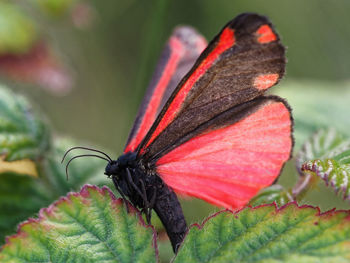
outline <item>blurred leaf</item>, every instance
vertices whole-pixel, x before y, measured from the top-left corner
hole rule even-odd
[[[26,99],[21,96],[15,94],[9,90],[2,86],[0,86],[0,155],[4,156],[6,161],[20,160],[29,158],[33,160],[36,160],[42,157],[46,152],[50,143],[50,135],[47,127],[40,116],[34,112],[31,106]]]
[[[60,16],[66,13],[77,1],[78,0],[32,0],[34,3],[38,5],[43,12],[51,16]]]
[[[300,207],[292,203],[278,209],[273,205],[267,205],[254,208],[246,208],[236,213],[226,211],[216,214],[205,221],[202,226],[192,226],[173,262],[259,262],[309,262],[321,263],[336,262],[348,262],[350,258],[350,228],[350,211],[331,211],[321,214],[317,208],[306,206]]]
[[[4,244],[4,237],[14,232],[18,223],[30,216],[32,216],[39,211],[39,209],[50,204],[54,199],[54,189],[50,189],[42,180],[36,178],[10,173],[2,173],[0,176],[0,209],[1,207],[0,216],[0,244]]]
[[[291,193],[281,185],[273,185],[271,186],[266,188],[259,192],[258,195],[253,198],[249,203],[250,206],[256,206],[270,203],[275,202],[278,207],[280,207],[288,203],[289,202],[293,201],[293,199]]]
[[[37,40],[37,34],[35,26],[33,21],[22,12],[17,6],[17,5],[9,1],[0,1],[0,55],[7,54],[22,54],[26,53],[31,49],[33,45]]]
[[[117,200],[107,187],[102,189],[87,185],[78,193],[71,193],[47,208],[40,210],[39,219],[30,219],[20,225],[17,235],[7,238],[6,244],[1,248],[0,257],[0,262],[21,262],[25,261],[48,262],[156,262],[157,258],[155,234],[153,229],[145,226],[138,213],[127,214],[121,198]]]
[[[0,244],[4,236],[14,231],[15,226],[22,220],[38,212],[40,208],[49,204],[54,200],[72,190],[78,189],[87,182],[103,185],[109,182],[103,173],[106,163],[99,159],[93,159],[85,158],[74,162],[69,168],[71,178],[67,182],[65,171],[65,165],[60,162],[66,150],[74,144],[72,141],[64,140],[56,140],[49,152],[48,147],[51,143],[50,137],[47,125],[42,121],[40,115],[34,113],[28,101],[21,96],[15,94],[4,87],[0,87],[0,152],[6,160],[0,159],[0,205],[1,209],[0,218]]]
[[[36,177],[38,177],[38,173],[37,171],[35,162],[31,160],[27,159],[15,161],[8,162],[1,159],[0,160],[0,174],[7,173],[7,172],[11,173],[26,175]]]
[[[65,165],[60,163],[65,151],[72,145],[72,141],[60,139],[55,141],[51,151],[46,154],[45,159],[39,161],[37,164],[40,168],[40,178],[29,177],[7,172],[0,175],[0,206],[2,209],[0,215],[0,243],[2,243],[3,238],[14,231],[17,224],[21,221],[33,215],[38,212],[40,208],[48,205],[59,197],[64,195],[69,191],[78,189],[87,182],[99,185],[108,185],[113,186],[103,173],[106,163],[99,159],[83,158],[72,163],[69,167],[69,180],[66,179],[65,169]]]
[[[295,122],[294,134],[296,141],[296,145],[295,150],[298,150],[302,143],[309,138],[309,136],[321,128],[333,127],[339,132],[350,136],[350,123],[349,112],[350,90],[350,82],[330,82],[304,81],[287,81],[282,84],[278,90],[277,94],[287,99],[293,110],[293,115]]]
[[[21,96],[15,94],[4,87],[0,87],[0,151],[1,155],[0,164],[0,205],[1,209],[0,218],[0,244],[4,236],[14,231],[15,226],[21,221],[39,210],[43,205],[47,205],[52,199],[52,194],[47,190],[52,190],[47,187],[38,177],[37,165],[46,154],[50,143],[50,135],[47,127],[41,119],[40,115],[35,113],[28,101]]]
[[[8,77],[18,81],[34,83],[49,91],[55,95],[64,95],[72,88],[72,79],[68,72],[58,60],[58,58],[54,56],[45,43],[39,42],[30,50],[26,54],[16,55],[11,54],[0,56],[0,71]]]

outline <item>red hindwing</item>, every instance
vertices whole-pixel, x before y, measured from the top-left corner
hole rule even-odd
[[[272,184],[279,174],[284,163],[289,159],[292,146],[292,122],[289,109],[283,101],[267,97],[257,108],[255,112],[235,123],[221,126],[214,129],[210,127],[158,159],[156,163],[156,170],[166,184],[179,193],[200,198],[214,204],[231,209],[242,207],[261,189]],[[221,122],[218,115],[217,122]]]

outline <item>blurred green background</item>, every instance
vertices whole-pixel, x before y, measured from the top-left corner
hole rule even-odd
[[[11,85],[27,95],[35,101],[41,109],[45,111],[56,131],[60,134],[65,134],[104,146],[112,150],[111,155],[117,157],[121,152],[154,67],[165,41],[176,25],[185,24],[195,26],[208,40],[215,36],[226,22],[242,12],[257,12],[268,16],[274,24],[281,36],[283,42],[287,47],[287,73],[281,86],[290,79],[342,82],[349,79],[350,61],[350,33],[349,22],[350,2],[346,0],[301,0],[285,1],[273,0],[227,1],[221,0],[167,1],[163,0],[143,1],[130,0],[126,1],[87,1],[94,10],[94,22],[88,30],[80,30],[72,26],[68,19],[53,19],[39,14],[35,17],[39,26],[44,32],[44,37],[52,45],[73,73],[74,79],[74,86],[71,92],[63,97],[56,97],[40,89],[15,85]]]
[[[296,143],[298,148],[308,136],[319,127],[334,126],[344,134],[349,135],[350,84],[349,80],[350,62],[350,0],[295,0],[291,1],[271,0],[230,1],[226,0],[179,0],[175,1],[157,0],[142,1],[134,0],[119,0],[109,1],[87,0],[79,2],[88,5],[86,13],[82,12],[82,19],[88,19],[88,25],[82,28],[73,25],[70,6],[78,2],[73,0],[49,0],[51,5],[43,5],[47,12],[34,8],[27,1],[17,1],[19,8],[32,19],[40,38],[48,43],[59,60],[63,62],[73,80],[72,89],[63,96],[56,96],[34,84],[14,82],[3,76],[0,80],[30,98],[47,116],[57,135],[68,135],[91,146],[98,146],[109,150],[108,154],[115,158],[121,154],[129,132],[156,62],[165,42],[175,26],[185,24],[195,27],[209,40],[231,19],[243,12],[255,12],[268,16],[277,29],[287,50],[287,73],[279,87],[272,89],[288,99],[298,116],[296,125],[305,125],[297,130]],[[191,200],[184,204],[186,214],[190,222],[203,219],[211,211],[215,209],[201,201]],[[347,208],[331,191],[323,189],[317,192],[311,200],[313,204],[321,204],[324,209],[334,207]],[[283,184],[289,184],[295,180],[295,172],[292,161],[286,168],[287,172],[282,179]],[[323,100],[318,97],[321,93]]]
[[[341,92],[349,89],[350,49],[350,32],[349,21],[350,2],[346,0],[308,0],[281,1],[277,0],[225,1],[196,0],[192,1],[167,1],[163,0],[141,1],[133,0],[125,1],[79,1],[89,6],[89,27],[82,29],[73,25],[69,8],[78,1],[50,0],[46,4],[48,12],[40,12],[40,9],[29,8],[29,4],[18,1],[18,6],[33,19],[41,38],[51,46],[58,57],[68,69],[73,78],[73,88],[64,96],[55,96],[32,84],[21,84],[17,82],[10,82],[12,88],[25,94],[46,114],[57,134],[70,136],[91,145],[98,145],[109,150],[110,155],[117,158],[122,151],[129,131],[163,45],[176,25],[187,24],[196,28],[209,40],[216,35],[226,22],[242,12],[256,12],[268,16],[276,27],[287,50],[287,75],[276,90],[287,93],[287,99],[310,101],[310,112],[315,105],[314,96],[322,87],[336,104],[338,99],[343,99]],[[303,142],[297,135],[297,146]],[[300,138],[305,139],[310,134],[302,134]],[[332,110],[324,107],[324,111]],[[2,81],[9,82],[6,78]]]

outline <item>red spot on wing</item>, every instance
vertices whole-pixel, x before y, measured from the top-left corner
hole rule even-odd
[[[277,80],[278,82],[279,74],[263,74],[265,75],[260,75],[255,78],[253,84],[256,89],[261,90],[265,90],[276,84]]]
[[[172,37],[169,41],[171,53],[169,60],[159,81],[155,89],[145,113],[137,133],[136,135],[125,148],[124,152],[135,151],[138,146],[146,134],[156,118],[157,111],[167,87],[178,65],[179,61],[183,55],[184,49],[181,42],[175,37]]]
[[[256,31],[258,35],[261,35],[258,38],[258,42],[263,44],[266,43],[267,43],[278,40],[277,39],[277,37],[274,33],[269,25],[261,25],[257,31]]]
[[[192,139],[176,148],[158,160],[156,164],[158,173],[167,185],[173,188],[176,192],[200,198],[216,205],[231,209],[243,207],[260,189],[270,185],[277,178],[284,163],[289,157],[292,146],[290,112],[282,102],[271,102],[238,123],[203,134]]]
[[[229,28],[225,28],[221,34],[217,45],[202,62],[195,70],[191,76],[189,77],[175,97],[159,123],[157,127],[150,138],[148,142],[141,151],[142,153],[152,141],[159,135],[161,131],[165,129],[169,124],[176,116],[180,110],[181,106],[189,92],[197,81],[200,79],[220,55],[235,44],[234,32],[235,31]]]

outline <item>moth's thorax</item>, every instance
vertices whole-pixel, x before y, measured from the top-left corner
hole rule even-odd
[[[136,166],[137,160],[137,154],[133,152],[129,152],[127,153],[122,155],[118,158],[117,162],[118,162],[120,167],[123,168],[131,167]]]
[[[120,156],[117,160],[114,160],[108,163],[105,169],[105,174],[109,176],[116,176],[121,175],[126,168],[133,169],[137,167],[136,153],[130,152]]]
[[[116,160],[112,161],[106,166],[105,173],[107,175],[111,178],[116,187],[120,193],[128,198],[134,206],[139,208],[144,209],[146,205],[144,198],[147,197],[147,200],[151,200],[154,192],[156,191],[156,189],[163,185],[161,179],[153,172],[149,169],[146,170],[141,160],[137,157],[136,153],[130,152],[121,156]]]

